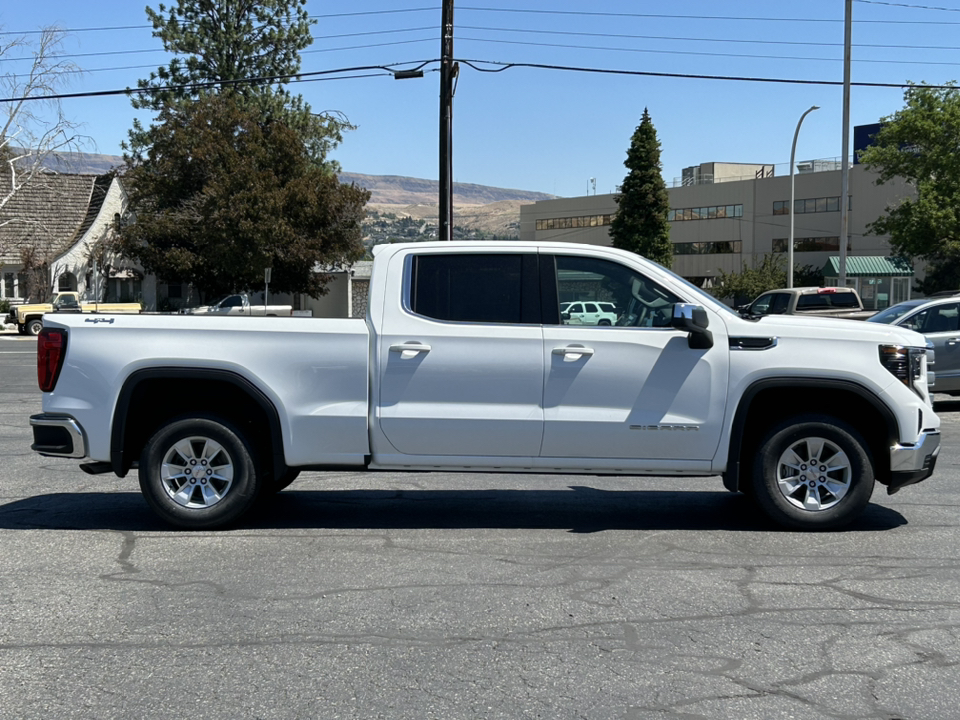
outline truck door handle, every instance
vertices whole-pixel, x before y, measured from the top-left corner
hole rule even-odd
[[[403,344],[396,344],[389,347],[390,352],[396,352],[401,353],[401,359],[410,359],[417,356],[420,353],[426,353],[431,350],[431,346],[426,344],[418,343],[405,343]]]
[[[960,338],[951,338],[946,341],[946,345],[952,346],[958,344],[956,343],[960,342]]]
[[[580,346],[568,346],[564,347],[554,347],[551,354],[565,357],[563,362],[574,362],[585,356],[592,356],[595,351],[591,348]]]

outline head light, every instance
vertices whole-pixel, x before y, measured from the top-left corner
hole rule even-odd
[[[927,393],[926,362],[926,348],[902,346],[898,345],[879,345],[879,358],[882,365],[901,382],[915,392],[922,398],[926,399]]]

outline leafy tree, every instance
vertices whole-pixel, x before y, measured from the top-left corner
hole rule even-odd
[[[823,267],[816,267],[808,264],[803,266],[795,265],[794,270],[794,287],[823,287],[824,279]]]
[[[617,199],[619,209],[611,224],[610,235],[615,247],[639,254],[668,267],[672,264],[672,246],[669,239],[669,226],[668,221],[669,201],[660,159],[660,143],[647,109],[645,109],[640,124],[633,134],[624,164],[628,170]]]
[[[165,50],[174,56],[169,63],[138,83],[139,92],[131,97],[134,107],[159,111],[172,106],[184,106],[206,94],[229,89],[236,93],[241,105],[282,120],[301,135],[314,161],[323,164],[329,151],[342,140],[342,132],[351,126],[339,113],[314,114],[299,95],[293,96],[284,87],[300,69],[300,52],[312,43],[310,26],[314,23],[307,13],[305,0],[177,0],[175,5],[145,9],[154,29],[153,35],[161,39]],[[150,137],[136,120],[130,136],[129,150],[140,156]]]
[[[782,288],[786,286],[786,274],[784,258],[780,255],[766,254],[755,268],[750,268],[744,260],[742,273],[726,273],[720,270],[717,283],[713,286],[713,294],[719,298],[733,298],[735,306],[751,301],[762,293],[772,289]]]
[[[741,273],[731,273],[719,272],[718,281],[711,290],[718,299],[731,298],[735,307],[750,302],[765,291],[786,287],[787,279],[784,256],[779,254],[766,254],[758,266],[751,268],[744,261]],[[816,268],[810,265],[800,266],[794,265],[794,287],[821,286],[823,282],[822,268]]]
[[[315,297],[324,294],[326,277],[315,272],[315,267],[347,264],[363,256],[362,223],[368,191],[339,183],[336,177],[311,161],[310,153],[296,131],[280,120],[245,108],[235,94],[229,92],[201,97],[190,105],[173,104],[162,109],[158,123],[146,133],[149,149],[141,162],[129,162],[124,181],[130,186],[130,209],[135,221],[120,228],[119,252],[140,262],[146,270],[168,281],[191,282],[208,294],[225,294],[261,285],[266,267],[272,267],[271,288],[282,293],[306,293]]]
[[[914,84],[906,90],[904,108],[883,120],[882,126],[860,158],[867,167],[878,172],[877,184],[883,184],[897,177],[905,179],[916,192],[916,196],[905,198],[868,226],[872,233],[889,235],[892,252],[909,260],[920,259],[928,263],[925,281],[917,283],[919,291],[927,293],[960,287],[960,157],[957,139],[960,135],[960,91],[957,87],[937,88]]]
[[[764,255],[758,266],[752,268],[743,263],[743,271],[738,273],[726,273],[721,270],[713,289],[714,296],[722,299],[731,298],[735,307],[746,304],[768,290],[774,290],[787,286],[787,271],[783,254]],[[808,265],[794,265],[793,272],[794,287],[818,287],[823,285],[823,269]]]

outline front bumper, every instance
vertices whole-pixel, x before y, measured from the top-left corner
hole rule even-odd
[[[87,450],[83,430],[77,421],[72,416],[43,413],[30,417],[30,423],[33,429],[34,439],[31,449],[45,456],[72,458],[82,458],[87,456]]]
[[[929,431],[922,433],[916,444],[908,445],[894,444],[890,450],[890,477],[887,486],[887,494],[893,494],[903,487],[920,482],[933,474],[940,448],[941,439],[939,431]]]

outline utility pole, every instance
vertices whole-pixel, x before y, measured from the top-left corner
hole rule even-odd
[[[846,0],[845,7],[844,75],[843,79],[842,148],[841,166],[842,170],[841,207],[841,223],[840,236],[838,286],[846,287],[846,269],[847,247],[849,232],[849,155],[851,64],[852,26],[852,0]]]
[[[439,193],[439,240],[452,241],[453,213],[453,196],[452,127],[454,84],[458,69],[453,60],[453,0],[442,0],[442,28],[440,74]]]

